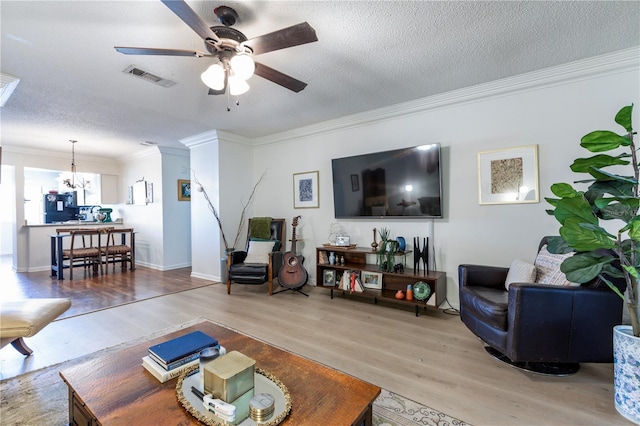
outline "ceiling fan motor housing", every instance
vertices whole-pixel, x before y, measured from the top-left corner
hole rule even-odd
[[[220,22],[227,27],[235,24],[238,18],[238,14],[233,8],[226,6],[220,6],[216,8],[215,7],[214,12]]]
[[[214,26],[210,28],[222,42],[217,46],[213,43],[205,42],[205,48],[212,54],[217,55],[220,50],[218,49],[233,51],[237,51],[240,44],[248,40],[246,36],[241,32],[231,27],[219,26]]]

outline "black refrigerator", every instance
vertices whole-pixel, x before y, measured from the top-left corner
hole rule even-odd
[[[44,223],[50,223],[63,222],[78,219],[79,209],[77,203],[77,191],[58,194],[49,194],[43,195],[44,209]]]

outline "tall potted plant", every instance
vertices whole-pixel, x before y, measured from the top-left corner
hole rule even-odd
[[[640,395],[640,331],[638,303],[638,283],[640,276],[640,198],[639,190],[640,170],[632,123],[633,104],[622,108],[615,116],[615,122],[623,127],[627,133],[620,135],[612,131],[600,130],[591,132],[582,138],[580,146],[597,155],[576,159],[571,166],[572,172],[589,174],[590,178],[573,183],[589,186],[585,191],[581,191],[566,183],[557,183],[551,186],[552,193],[559,198],[545,198],[555,208],[549,211],[560,223],[560,237],[554,237],[549,243],[549,250],[556,253],[577,252],[562,262],[561,269],[571,282],[583,283],[599,277],[624,300],[628,309],[631,326],[617,326],[614,330],[614,366],[616,393],[615,398],[616,409],[624,416],[640,424],[640,406],[637,402]],[[611,282],[611,278],[624,278],[626,289],[624,294]],[[601,249],[611,249],[616,255],[602,255]],[[608,228],[617,230],[609,232],[603,225],[603,221],[612,221]]]

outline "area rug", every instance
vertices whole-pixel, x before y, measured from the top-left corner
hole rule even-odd
[[[193,325],[204,320],[200,318],[192,321],[165,329],[135,340],[68,361],[5,380],[0,382],[0,424],[21,426],[52,425],[67,425],[69,420],[68,415],[68,389],[59,375],[59,371],[117,351],[143,341],[149,340]],[[439,426],[465,426],[469,424],[444,413],[383,389],[380,396],[374,401],[373,414],[373,426],[409,426],[416,425]]]

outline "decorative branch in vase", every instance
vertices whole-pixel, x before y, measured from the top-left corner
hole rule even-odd
[[[254,186],[247,203],[243,205],[242,211],[239,224],[234,241],[233,246],[230,248],[226,238],[219,215],[215,207],[211,201],[204,187],[197,178],[195,173],[192,169],[195,184],[196,183],[198,192],[202,192],[208,207],[213,214],[217,222],[224,244],[226,252],[234,251],[245,221],[246,210],[255,195],[257,187],[262,181],[266,173],[263,173]]]

